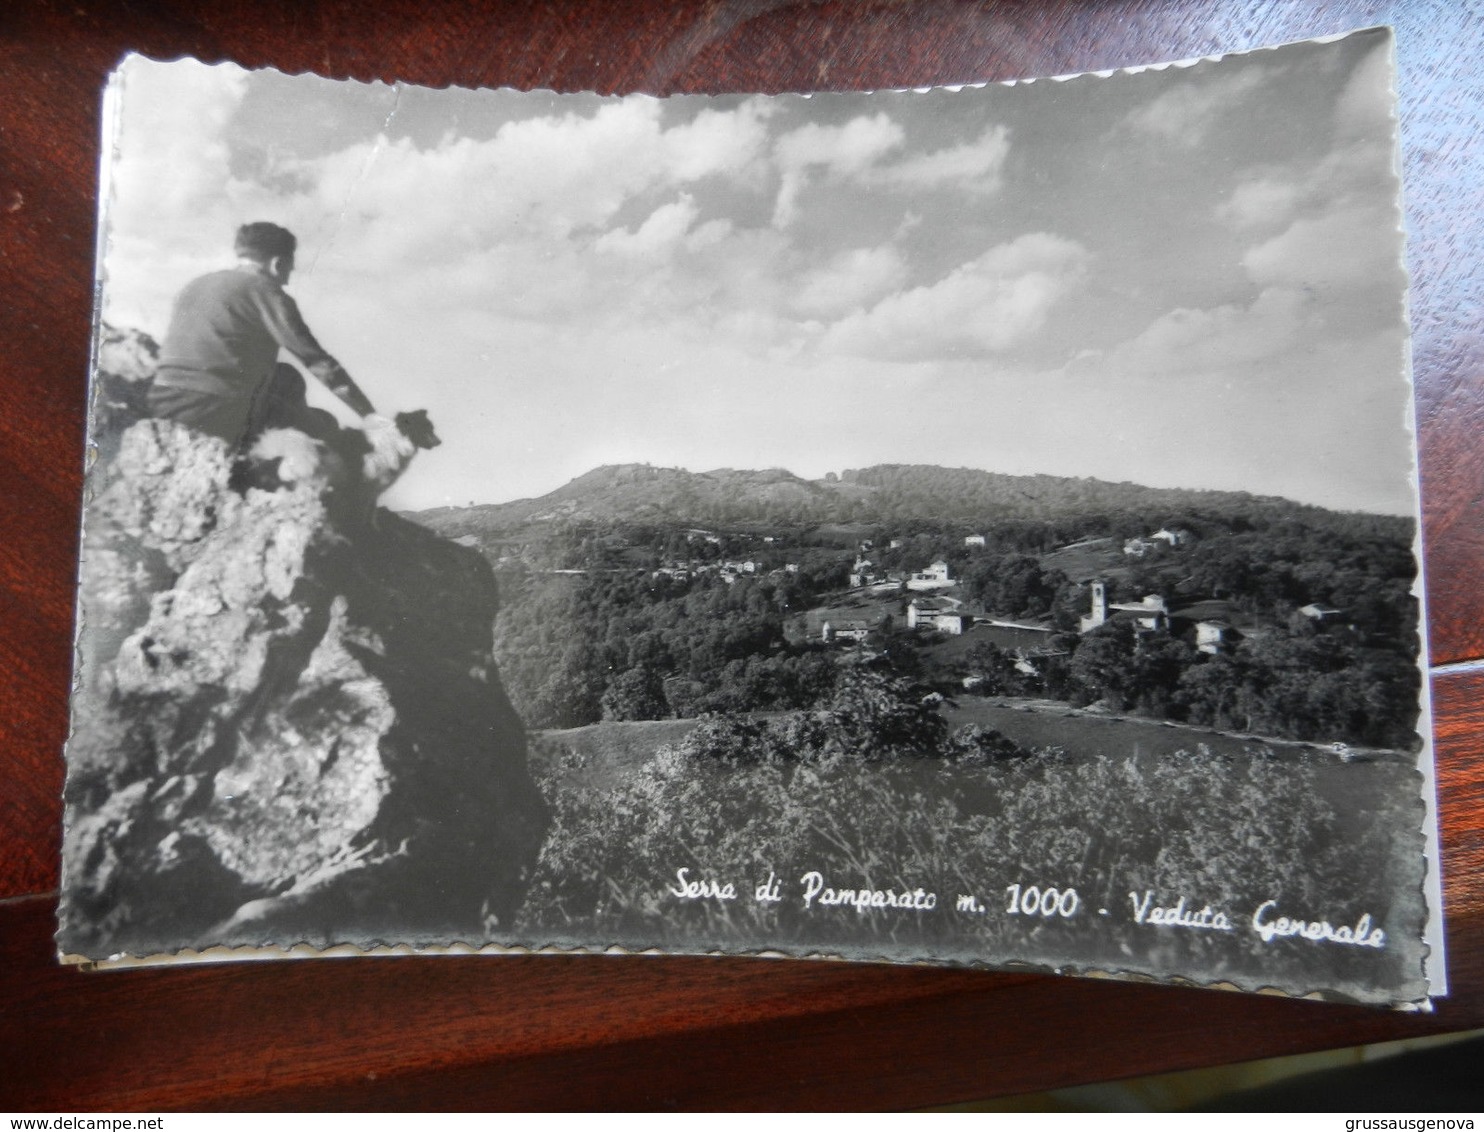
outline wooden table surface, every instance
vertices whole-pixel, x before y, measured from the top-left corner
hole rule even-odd
[[[219,3],[12,0],[0,6],[0,691],[0,1108],[151,1110],[174,1107],[911,1107],[1484,1025],[1484,489],[1484,355],[1480,123],[1484,118],[1484,20],[1455,3],[1205,3],[1198,0],[1107,0],[1042,4],[780,0],[500,3],[483,0],[229,0]],[[92,290],[100,89],[124,51],[409,83],[655,92],[874,88],[1057,74],[1254,47],[1381,23],[1397,29],[1447,922],[1453,994],[1429,1016],[1200,990],[1027,975],[746,959],[624,957],[390,958],[88,974],[55,966],[52,953],[82,440]]]

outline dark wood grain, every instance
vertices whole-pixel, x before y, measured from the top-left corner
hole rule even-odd
[[[217,1106],[910,1106],[1484,1024],[1484,671],[1454,670],[1434,678],[1453,996],[1431,1018],[1202,991],[1015,975],[750,960],[569,957],[331,961],[89,975],[54,966],[51,947],[92,280],[99,95],[106,74],[126,50],[412,83],[632,91],[859,89],[1061,73],[1239,49],[1380,23],[1397,25],[1432,660],[1442,666],[1484,658],[1484,397],[1479,384],[1484,351],[1483,26],[1461,6],[1439,3],[1205,3],[1182,0],[1026,4],[745,2],[528,3],[230,0],[220,3],[15,3],[0,9],[0,286],[0,744],[0,992],[0,1106],[145,1108]]]
[[[1435,677],[1432,681],[1438,769],[1439,815],[1444,852],[1442,864],[1450,976],[1458,999],[1484,994],[1484,948],[1477,933],[1484,928],[1484,671],[1474,669]]]

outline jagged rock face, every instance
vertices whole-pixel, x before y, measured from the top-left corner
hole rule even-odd
[[[98,332],[91,411],[92,426],[91,437],[102,459],[110,459],[116,451],[120,436],[132,424],[148,415],[147,398],[158,363],[159,347],[153,338],[137,330],[118,328],[102,322]]]
[[[547,827],[546,809],[527,772],[524,730],[493,668],[491,628],[497,607],[494,579],[483,557],[387,512],[346,504],[330,457],[276,486],[272,468],[243,468],[224,443],[168,422],[142,421],[126,431],[87,511],[83,559],[79,682],[69,749],[61,948],[89,956],[174,950],[182,945],[478,941],[512,920]]]

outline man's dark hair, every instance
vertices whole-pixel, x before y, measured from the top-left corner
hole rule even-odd
[[[253,222],[241,226],[236,233],[235,250],[238,255],[265,264],[275,257],[293,256],[297,245],[296,237],[286,229],[270,222]]]

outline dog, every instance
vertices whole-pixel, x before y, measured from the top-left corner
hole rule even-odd
[[[400,478],[418,452],[437,447],[442,443],[425,409],[400,413],[393,419],[369,415],[359,426],[346,428],[324,421],[331,415],[310,409],[317,416],[300,421],[291,417],[278,426],[266,429],[255,439],[234,479],[241,490],[250,487],[269,490],[316,481],[334,510],[353,524],[374,522],[376,501]]]
[[[375,416],[366,418],[360,430],[367,447],[359,462],[363,480],[374,497],[378,497],[391,487],[406,469],[418,451],[433,449],[442,443],[425,409],[398,413],[392,420]]]

